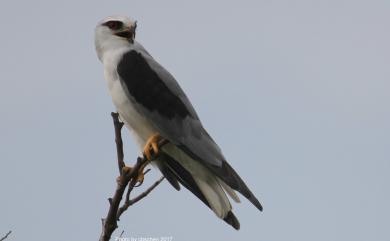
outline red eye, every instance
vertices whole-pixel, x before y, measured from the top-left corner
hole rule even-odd
[[[112,20],[114,21],[109,21],[103,24],[104,25],[108,27],[113,30],[119,30],[123,25],[123,23],[119,21],[116,21]]]

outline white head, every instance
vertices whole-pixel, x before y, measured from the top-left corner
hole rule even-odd
[[[114,48],[118,48],[122,46],[127,46],[134,43],[135,32],[137,25],[136,21],[124,16],[111,16],[106,18],[99,22],[95,29],[95,45],[97,54],[100,60],[102,60],[103,53],[110,50]]]

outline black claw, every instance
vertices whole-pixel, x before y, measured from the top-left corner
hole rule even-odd
[[[142,185],[143,184],[143,180],[138,182],[137,182],[135,186],[133,187],[138,187]]]

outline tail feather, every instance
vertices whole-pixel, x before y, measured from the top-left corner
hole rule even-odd
[[[217,176],[229,186],[233,189],[239,192],[244,196],[255,206],[261,211],[263,210],[263,207],[255,196],[250,190],[241,178],[231,166],[225,161],[223,161],[222,167],[218,168],[212,167],[214,168],[210,168]]]
[[[161,172],[162,168],[165,171],[162,171],[164,177],[166,173],[169,173],[171,179],[175,178],[177,180],[172,182],[175,184],[170,183],[174,186],[176,190],[178,190],[175,186],[176,184],[174,183],[179,182],[196,196],[209,207],[210,207],[209,202],[208,204],[207,200],[199,188],[191,174],[176,161],[171,157],[165,153],[161,152],[159,155],[158,162],[158,166]]]
[[[231,206],[221,185],[220,186],[221,181],[216,178],[215,185],[209,186],[209,182],[204,182],[193,176],[181,163],[177,161],[169,155],[163,152],[161,152],[158,159],[157,164],[162,173],[176,190],[179,190],[178,183],[182,184],[185,187],[190,191],[196,196],[211,209],[222,219],[227,223],[233,227],[238,230],[240,226],[238,219],[236,218],[231,210]],[[222,193],[224,195],[221,197]]]
[[[263,207],[255,196],[250,190],[245,183],[233,168],[229,164],[226,160],[221,159],[221,165],[215,165],[211,162],[208,162],[202,159],[187,147],[183,145],[179,145],[178,147],[189,156],[193,159],[198,161],[198,162],[203,164],[209,170],[216,175],[224,182],[233,189],[239,192],[251,202],[255,206],[261,211],[263,210]]]
[[[241,202],[240,199],[234,190],[227,185],[226,183],[219,179],[219,182],[220,184],[226,192],[235,202],[239,203]]]
[[[177,178],[178,177],[170,167],[171,166],[167,165],[169,158],[165,153],[161,153],[159,157],[159,160],[155,162],[160,170],[164,176],[173,187],[178,191],[180,190],[180,185]]]
[[[238,220],[235,215],[234,215],[232,211],[229,211],[229,212],[225,218],[223,220],[229,224],[237,230],[241,229],[240,228],[240,224]]]

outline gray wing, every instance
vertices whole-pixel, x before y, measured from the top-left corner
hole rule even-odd
[[[239,176],[226,161],[217,145],[203,127],[192,105],[172,75],[167,71],[151,57],[141,45],[135,42],[134,48],[125,53],[118,65],[117,70],[119,77],[136,109],[151,121],[151,123],[162,136],[181,149],[194,159],[206,166],[222,180],[232,188],[240,192],[252,202],[257,207],[262,210],[260,203],[248,188]]]

